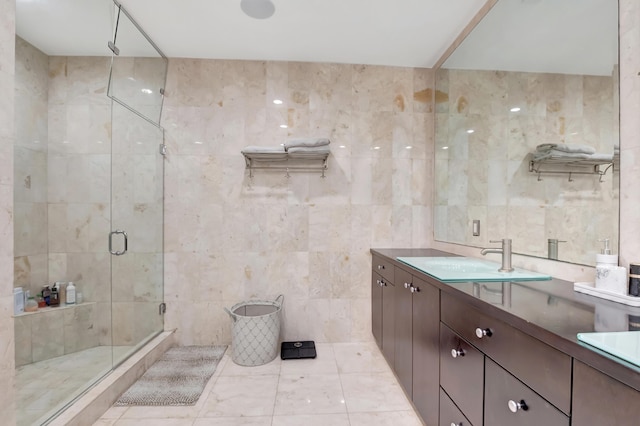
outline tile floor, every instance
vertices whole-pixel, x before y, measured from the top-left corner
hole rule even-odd
[[[316,344],[318,356],[315,360],[291,360],[281,361],[279,357],[267,365],[255,367],[241,367],[232,362],[228,350],[195,406],[179,407],[111,407],[93,426],[300,426],[422,426],[420,421],[376,345],[372,343],[346,343],[342,344]]]
[[[110,370],[114,359],[121,359],[134,348],[127,346],[99,346],[54,358],[18,367],[16,371],[17,419],[17,426],[23,426],[41,424],[54,413],[83,391],[86,387],[105,374]]]

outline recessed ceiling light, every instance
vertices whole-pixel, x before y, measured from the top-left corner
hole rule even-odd
[[[411,148],[412,150],[412,146],[406,146],[406,149],[410,150]]]
[[[509,110],[512,112],[518,112],[522,109],[519,107],[514,107]]]
[[[272,16],[275,11],[275,7],[271,0],[241,0],[240,5],[243,12],[249,16],[256,19],[266,19]]]
[[[446,146],[442,147],[443,150],[447,150],[448,148],[448,146]]]
[[[283,101],[279,99],[274,99],[273,102],[274,104],[279,105],[283,104]]]
[[[61,143],[65,144],[68,144],[70,142],[66,140]]]
[[[288,128],[288,125],[284,124],[281,124],[280,127],[281,128],[286,129],[284,128]]]
[[[152,90],[145,88],[141,89],[142,92],[146,94],[152,94],[153,92]]]
[[[346,148],[346,146],[344,145],[340,145],[339,148]]]
[[[374,146],[373,148],[374,150],[378,150],[381,148],[378,146]]]
[[[468,129],[466,132],[469,134],[471,134],[475,132],[476,131],[472,129]]]
[[[204,143],[201,141],[194,141],[194,144],[202,145]]]

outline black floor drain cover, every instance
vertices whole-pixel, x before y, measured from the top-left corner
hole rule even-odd
[[[316,353],[315,345],[314,341],[300,341],[298,342],[282,342],[281,349],[281,360],[291,359],[316,358],[317,354]]]

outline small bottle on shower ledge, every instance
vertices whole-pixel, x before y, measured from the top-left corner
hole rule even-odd
[[[76,288],[73,283],[74,282],[69,282],[66,289],[66,304],[68,305],[77,303],[76,302]]]

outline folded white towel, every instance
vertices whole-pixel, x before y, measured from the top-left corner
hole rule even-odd
[[[309,147],[307,148],[325,146],[330,144],[330,140],[327,138],[297,138],[295,139],[291,139],[285,142],[284,146],[287,151],[291,148],[298,147]]]
[[[573,161],[580,162],[588,162],[589,164],[596,163],[605,163],[613,161],[613,154],[599,153],[590,154],[576,153],[570,153],[553,149],[548,151],[536,152],[533,155],[533,161],[543,161],[551,162],[555,161],[565,163]]]
[[[255,154],[256,153],[284,153],[284,147],[282,146],[247,146],[240,152],[245,153]]]
[[[327,146],[320,146],[318,147],[293,147],[288,149],[287,151],[289,154],[294,153],[300,153],[298,154],[307,153],[316,155],[319,153],[329,153],[330,151],[329,147]]]
[[[596,150],[592,147],[588,145],[574,144],[565,144],[547,143],[536,146],[536,150],[542,152],[551,150],[555,150],[564,152],[568,153],[589,154],[595,154]]]
[[[330,154],[330,148],[326,147],[307,148],[301,147],[297,147],[289,149],[288,154],[289,158],[312,159],[316,159],[323,158]]]

